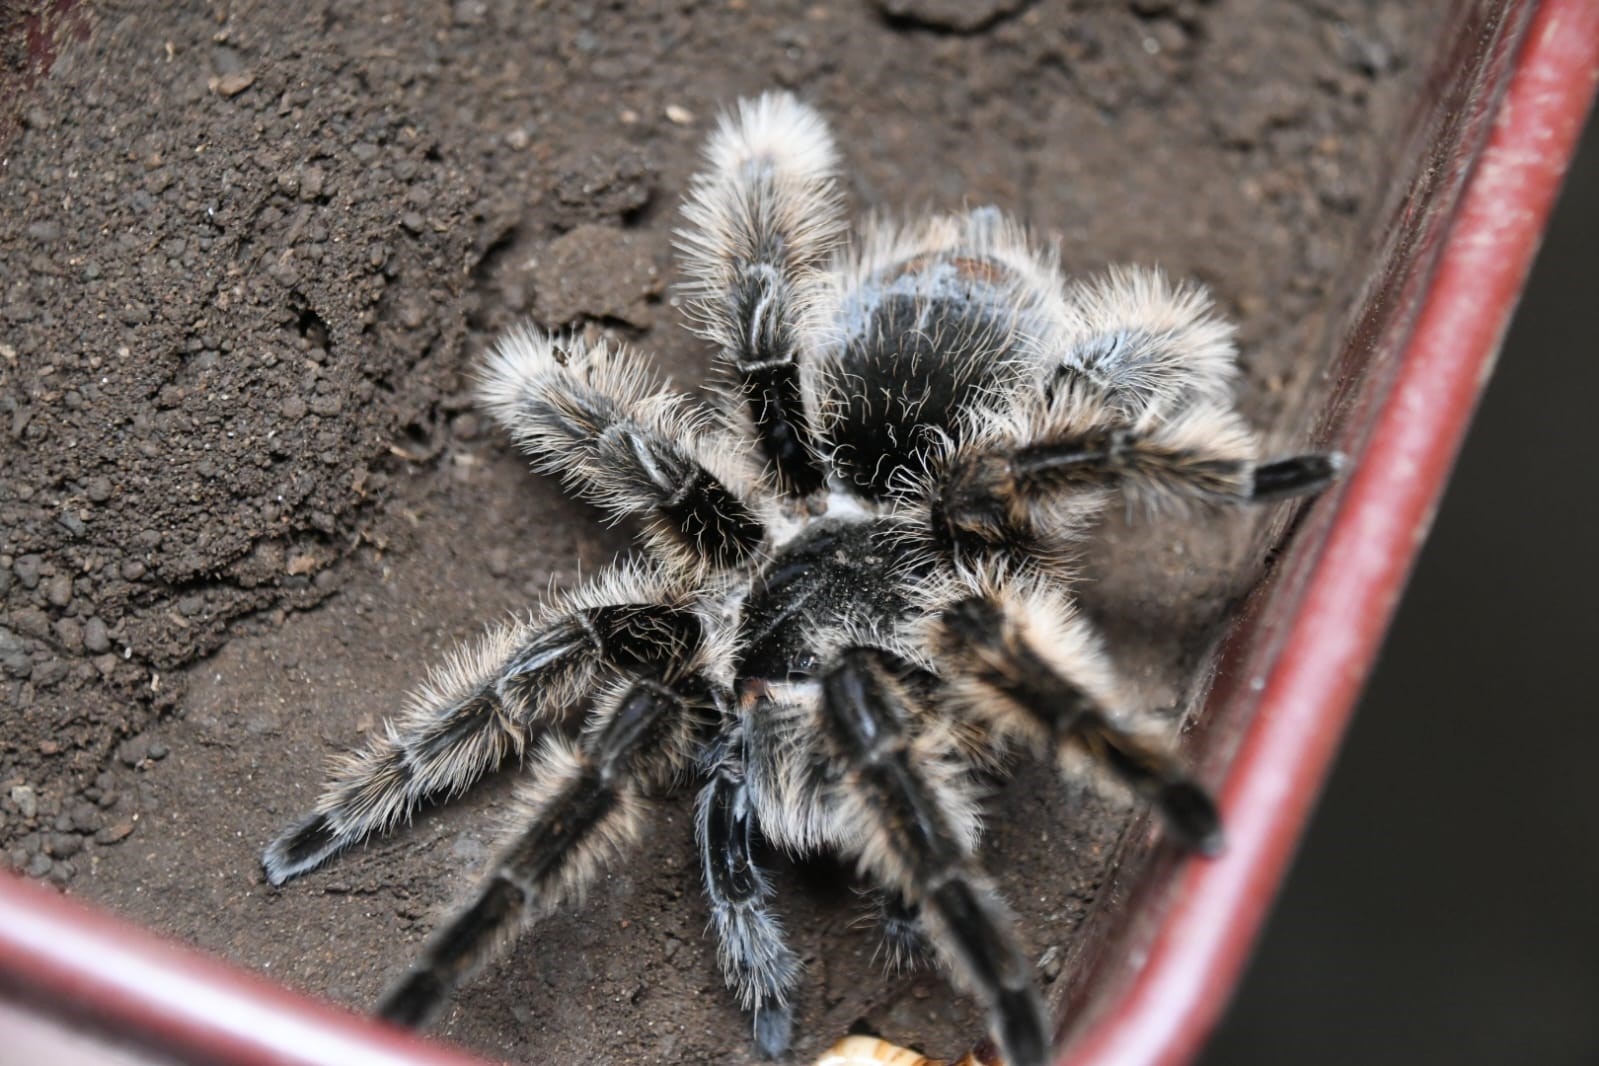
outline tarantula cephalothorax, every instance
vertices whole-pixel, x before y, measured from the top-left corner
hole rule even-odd
[[[1072,285],[997,209],[982,209],[901,228],[877,224],[848,251],[832,140],[821,117],[785,93],[741,103],[714,135],[687,204],[681,243],[696,333],[720,348],[726,402],[711,413],[663,389],[630,352],[520,329],[503,338],[481,374],[481,399],[541,470],[559,474],[576,495],[641,522],[646,552],[545,608],[536,619],[500,627],[458,654],[377,737],[338,766],[315,811],[266,848],[264,869],[275,886],[408,819],[421,803],[452,798],[514,753],[526,775],[503,847],[471,902],[441,928],[379,1006],[386,1019],[418,1025],[520,930],[574,897],[642,833],[650,791],[687,776],[699,781],[696,834],[721,970],[752,1019],[758,1050],[773,1057],[788,1047],[799,967],[774,910],[774,888],[760,866],[760,841],[801,854],[826,848],[851,857],[882,892],[885,935],[896,958],[927,942],[984,1007],[1010,1066],[1044,1064],[1052,1032],[1033,973],[1004,904],[977,860],[979,770],[998,768],[1006,751],[1097,763],[1155,805],[1179,840],[1206,853],[1220,847],[1214,805],[1126,697],[1095,633],[1072,604],[1068,546],[1117,495],[1151,505],[1252,503],[1315,492],[1336,476],[1338,457],[1317,453],[1265,462],[1229,396],[1235,370],[1231,333],[1200,292],[1135,269]]]

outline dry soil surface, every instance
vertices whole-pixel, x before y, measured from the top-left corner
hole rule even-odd
[[[681,388],[697,389],[709,355],[679,325],[670,244],[680,194],[718,111],[739,96],[786,85],[825,110],[839,134],[856,214],[998,203],[1058,242],[1069,271],[1137,260],[1206,282],[1240,325],[1243,405],[1279,447],[1304,445],[1329,358],[1328,321],[1352,288],[1352,249],[1371,219],[1419,72],[1409,64],[1437,14],[1397,0],[1052,2],[556,3],[313,0],[310,4],[86,4],[47,76],[28,86],[15,40],[28,10],[5,15],[0,176],[0,853],[12,867],[308,991],[367,1005],[486,861],[506,779],[281,891],[267,887],[256,865],[262,843],[314,800],[326,758],[359,742],[455,642],[627,550],[628,536],[535,475],[471,406],[471,367],[497,330],[517,319],[600,330],[641,346]],[[743,1061],[748,1034],[717,976],[699,895],[687,801],[667,799],[646,846],[569,915],[536,930],[461,996],[440,1027],[449,1037],[510,1060],[622,1063]],[[1088,602],[1150,706],[1180,706],[1192,696],[1231,605],[1259,578],[1265,523],[1235,515],[1193,526],[1113,525],[1090,557]],[[807,967],[795,1056],[804,1060],[852,1027],[949,1054],[979,1029],[979,1018],[931,972],[886,978],[872,960],[877,941],[845,866],[822,859],[779,868],[783,912]],[[988,863],[1005,884],[1047,982],[1106,874],[1106,856],[1129,824],[1125,808],[1031,769],[995,800]]]

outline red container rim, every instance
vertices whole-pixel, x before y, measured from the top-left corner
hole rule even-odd
[[[1392,388],[1330,524],[1329,534],[1219,797],[1229,829],[1229,853],[1219,861],[1185,863],[1140,968],[1114,1001],[1064,1048],[1056,1066],[1151,1066],[1189,1061],[1220,1017],[1290,860],[1427,529],[1515,305],[1599,80],[1599,4],[1591,0],[1543,0],[1534,13],[1486,147],[1469,177]],[[115,917],[7,875],[0,875],[0,997],[179,1061],[238,1066],[470,1066],[476,1059],[281,987],[245,970],[168,942]]]

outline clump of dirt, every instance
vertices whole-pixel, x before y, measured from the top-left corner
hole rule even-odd
[[[266,888],[255,865],[262,842],[314,799],[324,758],[359,741],[456,640],[626,549],[626,538],[531,474],[469,402],[472,360],[498,329],[518,318],[603,329],[643,347],[686,389],[702,381],[707,355],[678,327],[668,287],[676,204],[717,111],[739,96],[787,85],[824,109],[839,134],[857,212],[999,203],[1058,240],[1069,271],[1140,260],[1207,283],[1241,324],[1245,407],[1277,442],[1304,442],[1295,418],[1323,389],[1328,314],[1352,288],[1348,251],[1368,227],[1417,72],[1406,65],[1443,13],[1389,0],[1282,5],[1260,0],[1047,4],[804,3],[550,6],[471,0],[436,6],[335,0],[309,5],[157,5],[92,13],[86,40],[64,43],[47,78],[13,99],[21,119],[0,135],[0,603],[0,837],[9,864],[298,986],[361,1006],[370,1002],[484,861],[505,781],[282,892]],[[719,981],[703,929],[688,804],[672,800],[640,858],[613,873],[583,910],[537,931],[459,999],[444,1032],[500,1057],[619,1063],[742,1059],[748,1034]],[[1192,691],[1229,608],[1259,573],[1257,520],[1239,515],[1191,529],[1115,530],[1095,555],[1090,607],[1150,705],[1178,705]],[[885,980],[842,867],[783,869],[783,911],[808,968],[796,1052],[802,1059],[854,1027],[946,1052],[978,1029],[978,1018],[931,973]],[[1006,884],[1047,981],[1105,875],[1126,811],[1030,770],[997,801],[989,864]]]

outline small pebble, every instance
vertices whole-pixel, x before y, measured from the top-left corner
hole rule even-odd
[[[150,752],[151,741],[148,736],[142,734],[125,740],[117,749],[117,757],[125,766],[136,767],[146,759]]]
[[[35,664],[29,674],[29,680],[37,688],[44,688],[52,686],[62,680],[68,674],[70,667],[66,661],[59,659],[52,658]]]
[[[214,91],[225,97],[233,97],[243,92],[253,84],[255,79],[254,74],[246,71],[238,71],[221,75],[213,80],[211,84]]]
[[[58,619],[53,626],[57,641],[66,652],[76,655],[84,650],[84,642],[82,626],[75,619],[69,617]]]
[[[98,811],[93,802],[86,798],[75,802],[69,814],[73,831],[80,833],[91,833],[98,830],[101,826],[101,818]],[[93,787],[86,789],[84,793],[86,797]]]
[[[24,588],[31,590],[39,584],[42,564],[42,556],[35,554],[30,554],[18,557],[12,567],[12,571]]]
[[[0,667],[15,676],[25,676],[31,669],[31,657],[27,645],[19,636],[8,629],[0,626]]]
[[[69,575],[58,575],[50,580],[46,587],[46,599],[53,605],[59,607],[67,607],[72,601],[72,581]]]
[[[1064,963],[1064,956],[1059,946],[1051,946],[1045,950],[1038,960],[1038,965],[1047,982],[1052,983],[1058,979],[1062,971]]]
[[[55,859],[64,859],[69,858],[77,854],[82,850],[83,844],[82,838],[72,833],[57,832],[50,835],[46,844],[46,849]]]
[[[90,654],[99,654],[107,652],[110,647],[110,643],[107,625],[99,617],[90,617],[84,625],[82,638],[84,647]]]
[[[325,172],[317,167],[309,166],[302,169],[299,174],[299,198],[304,201],[313,201],[322,195],[324,190],[326,177]]]
[[[13,628],[18,632],[40,639],[49,639],[51,632],[50,618],[47,613],[37,607],[28,607],[11,611],[10,621]]]
[[[26,785],[17,785],[10,790],[10,798],[21,816],[25,819],[32,819],[37,814],[37,797],[32,788]]]

